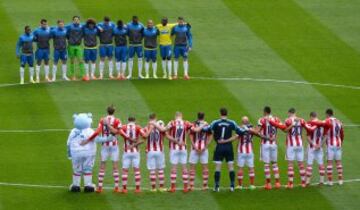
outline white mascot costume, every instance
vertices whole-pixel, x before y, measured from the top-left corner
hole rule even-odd
[[[96,152],[96,145],[95,141],[90,142],[82,146],[80,142],[86,141],[95,131],[91,128],[92,120],[92,113],[81,113],[79,114],[74,114],[74,127],[71,131],[69,135],[67,143],[68,151],[68,157],[72,160],[73,174],[73,181],[70,187],[70,192],[80,192],[81,180],[81,176],[83,176],[84,184],[84,192],[94,192],[95,186],[92,182],[92,173]]]

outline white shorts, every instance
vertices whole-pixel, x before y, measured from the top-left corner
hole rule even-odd
[[[147,154],[147,166],[148,170],[162,169],[165,168],[165,160],[164,153],[160,151],[149,151]]]
[[[312,165],[314,161],[315,160],[319,165],[323,165],[323,149],[321,148],[316,150],[312,148],[308,147],[307,154],[307,165]]]
[[[186,164],[187,162],[187,151],[185,150],[170,150],[170,163],[174,165],[181,164]]]
[[[255,167],[254,166],[254,154],[252,153],[238,153],[238,166],[240,167],[244,167],[245,165],[251,168]]]
[[[275,144],[262,144],[261,147],[261,160],[266,163],[275,162],[277,162],[277,153],[278,153],[277,149],[277,145]]]
[[[302,146],[288,146],[286,149],[286,160],[293,161],[303,161],[304,159],[304,150]]]
[[[94,165],[95,157],[96,156],[74,156],[76,157],[72,157],[72,162],[73,172],[81,174],[82,173],[91,173]]]
[[[342,156],[342,151],[341,147],[332,146],[328,146],[327,149],[327,160],[341,160]]]
[[[103,145],[101,149],[101,161],[106,161],[110,158],[113,161],[118,161],[119,159],[119,147],[117,145],[111,146],[107,146]]]
[[[191,150],[189,158],[189,163],[193,164],[197,164],[200,161],[201,164],[208,164],[208,160],[209,156],[208,153],[208,149],[206,149],[201,153],[199,154],[197,151],[193,150]]]
[[[140,153],[138,152],[124,152],[122,158],[122,168],[127,169],[131,167],[131,166],[135,168],[139,168],[140,164]]]

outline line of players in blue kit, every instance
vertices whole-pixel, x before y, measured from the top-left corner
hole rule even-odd
[[[149,78],[150,63],[153,71],[153,78],[157,79],[157,51],[158,45],[162,61],[163,79],[178,79],[178,61],[181,56],[183,59],[184,79],[189,79],[188,68],[188,53],[192,47],[192,37],[190,24],[185,22],[184,17],[179,17],[176,23],[169,23],[166,17],[162,18],[161,23],[155,26],[152,20],[148,20],[146,27],[140,22],[138,16],[133,16],[131,22],[124,24],[122,20],[118,20],[116,24],[111,21],[109,17],[105,17],[102,23],[96,23],[95,19],[89,18],[85,24],[81,24],[79,16],[74,16],[71,24],[65,25],[63,20],[57,20],[57,27],[49,27],[47,20],[43,18],[40,22],[40,26],[33,33],[29,25],[25,26],[24,33],[20,36],[16,45],[16,54],[20,61],[20,84],[24,84],[25,65],[29,65],[30,83],[39,83],[41,65],[44,65],[45,80],[48,82],[56,81],[56,74],[59,61],[61,61],[62,75],[62,80],[77,80],[78,76],[84,81],[100,79],[104,78],[105,61],[108,60],[108,68],[109,78],[123,80],[132,78],[132,72],[134,64],[134,57],[137,56],[138,66],[138,79],[144,79]],[[50,79],[50,40],[53,40],[53,64]],[[96,77],[96,64],[99,52],[99,77]],[[145,76],[143,76],[143,57],[145,57]],[[79,72],[75,75],[75,62],[78,66]],[[113,74],[114,68],[113,57],[115,57],[115,68],[117,75]],[[67,70],[67,63],[68,57],[70,61],[69,72]],[[35,71],[34,70],[34,55],[36,60]],[[172,53],[174,53],[174,59],[172,67]],[[34,41],[36,44],[36,50],[34,54]],[[129,71],[126,76],[126,69]]]

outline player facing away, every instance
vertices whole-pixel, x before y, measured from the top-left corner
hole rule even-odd
[[[123,80],[126,79],[125,75],[126,69],[128,48],[127,47],[127,37],[128,31],[122,20],[117,20],[117,25],[114,29],[113,33],[115,45],[115,57],[116,65],[115,63],[117,74],[117,79]]]
[[[306,175],[307,177],[306,184],[309,185],[311,180],[313,168],[313,162],[316,161],[318,165],[320,178],[319,185],[324,185],[325,167],[323,161],[323,144],[324,130],[323,126],[315,126],[317,127],[313,130],[307,130],[307,139],[308,143],[307,152],[307,162]],[[315,112],[311,112],[310,115],[310,121],[306,122],[309,124],[316,123],[320,122],[318,118],[317,117],[317,113]]]
[[[267,138],[261,138],[260,158],[264,163],[265,185],[264,189],[268,190],[272,189],[271,180],[271,173],[270,164],[271,164],[273,173],[275,180],[275,188],[278,189],[281,187],[279,170],[277,162],[278,147],[277,142],[277,127],[272,125],[269,121],[273,121],[280,124],[280,119],[271,115],[271,109],[269,106],[265,106],[263,110],[263,116],[258,120],[258,124],[256,130],[260,133]]]
[[[79,66],[80,72],[80,77],[84,79],[85,73],[83,58],[82,40],[83,36],[83,26],[80,22],[80,17],[78,16],[73,16],[72,21],[72,23],[66,26],[68,43],[68,55],[70,59],[70,67],[69,76],[70,76],[72,80],[76,80],[75,71],[75,61],[77,61]]]
[[[99,30],[96,25],[96,21],[94,19],[90,18],[86,21],[85,27],[84,25],[83,29],[84,47],[84,54],[85,70],[85,74],[86,76],[82,79],[85,81],[89,80],[89,64],[91,67],[91,78],[92,80],[96,80],[95,73],[96,69],[97,51],[97,36],[99,32]]]
[[[192,126],[190,122],[183,120],[183,116],[181,112],[176,112],[174,120],[170,121],[166,127],[167,133],[166,131],[166,136],[169,141],[170,153],[171,173],[170,177],[171,185],[169,192],[176,192],[177,165],[181,165],[182,170],[183,188],[183,192],[188,192],[188,179],[187,158],[186,135]]]
[[[149,115],[149,121],[147,126],[143,129],[145,133],[146,143],[147,167],[150,172],[150,176],[151,192],[155,192],[157,191],[156,187],[157,179],[159,184],[159,192],[165,192],[166,190],[164,187],[164,174],[165,162],[164,147],[164,143],[165,131],[164,122],[160,120],[157,120],[156,114],[153,113]]]
[[[57,23],[57,27],[53,28],[51,31],[51,37],[53,40],[54,53],[53,58],[52,77],[52,81],[56,81],[56,75],[58,63],[60,59],[62,63],[62,79],[68,81],[69,79],[67,76],[67,42],[66,37],[67,31],[65,27],[64,22],[63,20],[58,20]]]
[[[98,28],[100,29],[99,38],[100,43],[99,50],[100,60],[99,65],[100,79],[104,78],[103,77],[104,67],[106,58],[108,59],[109,77],[110,79],[114,79],[113,74],[113,66],[114,68],[113,61],[112,62],[114,48],[113,45],[113,37],[115,25],[110,19],[108,16],[104,16],[103,22],[98,24]]]
[[[133,61],[135,55],[136,53],[138,60],[138,75],[139,79],[143,79],[144,78],[142,74],[143,62],[142,63],[143,53],[143,32],[144,28],[143,24],[139,22],[139,18],[137,16],[133,16],[131,22],[127,24],[128,33],[129,41],[129,49],[128,55],[129,57],[128,62],[128,66],[129,74],[126,79],[132,79]]]
[[[286,159],[288,162],[288,181],[287,188],[292,189],[294,180],[294,161],[298,162],[299,171],[301,179],[301,186],[306,188],[306,173],[304,163],[304,153],[303,142],[302,138],[303,128],[307,127],[305,120],[297,117],[296,115],[296,111],[294,108],[290,108],[288,112],[288,118],[285,120],[285,124],[277,123],[271,120],[271,123],[281,129],[286,133],[287,133],[286,138]]]
[[[172,45],[171,34],[172,28],[177,24],[175,23],[168,23],[168,17],[164,17],[161,19],[161,23],[156,25],[156,28],[158,28],[160,34],[159,37],[159,44],[160,54],[162,61],[163,78],[166,79],[168,74],[170,80],[172,79],[171,74],[172,76],[172,63],[171,59],[172,55],[172,51],[171,47]]]
[[[102,118],[99,123],[98,126],[93,135],[90,136],[87,141],[89,142],[92,141],[99,135],[103,137],[112,137],[111,141],[104,142],[102,143],[101,152],[101,160],[99,169],[98,180],[98,187],[96,192],[101,193],[103,190],[103,183],[105,175],[106,167],[106,161],[111,158],[112,163],[114,182],[114,192],[120,192],[119,187],[119,171],[118,167],[119,155],[118,141],[116,137],[110,132],[109,126],[110,126],[116,129],[120,129],[122,125],[120,120],[114,116],[115,109],[112,105],[107,108],[107,116]]]
[[[202,187],[203,190],[208,190],[208,179],[209,175],[208,166],[208,146],[211,141],[211,131],[207,132],[202,131],[198,132],[194,132],[193,129],[201,126],[205,126],[209,124],[204,120],[206,115],[202,112],[197,113],[197,119],[194,123],[189,135],[191,142],[191,150],[189,158],[190,167],[189,176],[189,190],[194,190],[194,185],[196,173],[196,164],[200,162],[202,169],[202,176],[203,180]]]
[[[147,22],[147,26],[144,30],[143,32],[144,40],[144,46],[145,66],[145,74],[146,72],[145,78],[148,79],[149,77],[150,62],[152,63],[153,77],[153,78],[157,79],[157,47],[158,43],[157,39],[159,35],[159,31],[154,25],[152,20],[148,20]]]
[[[202,127],[198,127],[203,131],[207,132],[212,130],[213,137],[217,144],[214,153],[213,159],[216,165],[215,173],[214,175],[215,183],[214,192],[220,192],[220,186],[221,168],[223,160],[227,162],[230,180],[230,191],[233,192],[235,183],[235,174],[233,165],[234,159],[234,155],[232,141],[229,141],[235,131],[239,135],[243,134],[247,131],[243,128],[238,127],[235,121],[231,120],[227,118],[228,112],[226,108],[220,108],[220,119],[213,121],[210,125]],[[192,129],[197,131],[200,129]]]
[[[189,66],[188,65],[188,52],[191,51],[192,47],[192,35],[190,30],[190,26],[188,26],[185,22],[183,17],[179,17],[178,20],[178,25],[172,28],[171,35],[175,37],[174,40],[174,79],[177,79],[178,71],[178,62],[180,55],[183,59],[184,77],[184,79],[188,80],[189,79],[188,70]]]
[[[34,41],[37,43],[37,47],[35,55],[36,61],[36,70],[35,68],[36,76],[36,83],[40,82],[40,70],[42,62],[44,62],[45,80],[50,83],[49,74],[49,67],[50,47],[50,40],[51,36],[50,32],[50,28],[47,23],[47,19],[41,19],[40,23],[40,27],[33,32],[34,37]]]
[[[338,175],[338,181],[339,185],[343,185],[343,168],[341,158],[342,160],[342,147],[344,139],[344,132],[342,122],[335,117],[334,118],[334,113],[332,109],[327,109],[325,113],[326,114],[326,118],[324,122],[311,123],[315,125],[320,125],[324,127],[324,130],[327,148],[327,170],[326,168],[327,173],[328,185],[333,186],[333,165],[335,161],[336,167]]]
[[[33,79],[34,70],[33,63],[34,65],[33,45],[33,40],[34,38],[31,32],[31,30],[30,26],[25,26],[24,29],[24,34],[21,35],[18,40],[16,46],[16,55],[20,60],[20,84],[24,84],[24,81],[25,67],[27,63],[29,67],[30,79],[29,77],[30,83],[35,83]]]
[[[139,137],[145,136],[143,131],[141,127],[136,124],[135,117],[128,117],[128,124],[122,126],[118,133],[123,137],[124,141],[122,161],[122,186],[123,188],[121,192],[127,194],[127,184],[129,168],[133,166],[135,177],[135,193],[140,193],[141,191],[140,187],[141,183],[140,162],[140,154],[138,146],[145,142]]]

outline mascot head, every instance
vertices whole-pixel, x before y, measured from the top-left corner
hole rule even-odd
[[[74,124],[75,128],[79,129],[80,130],[86,129],[91,127],[92,121],[92,114],[90,113],[80,113],[78,114],[74,114],[73,116],[74,120]]]

